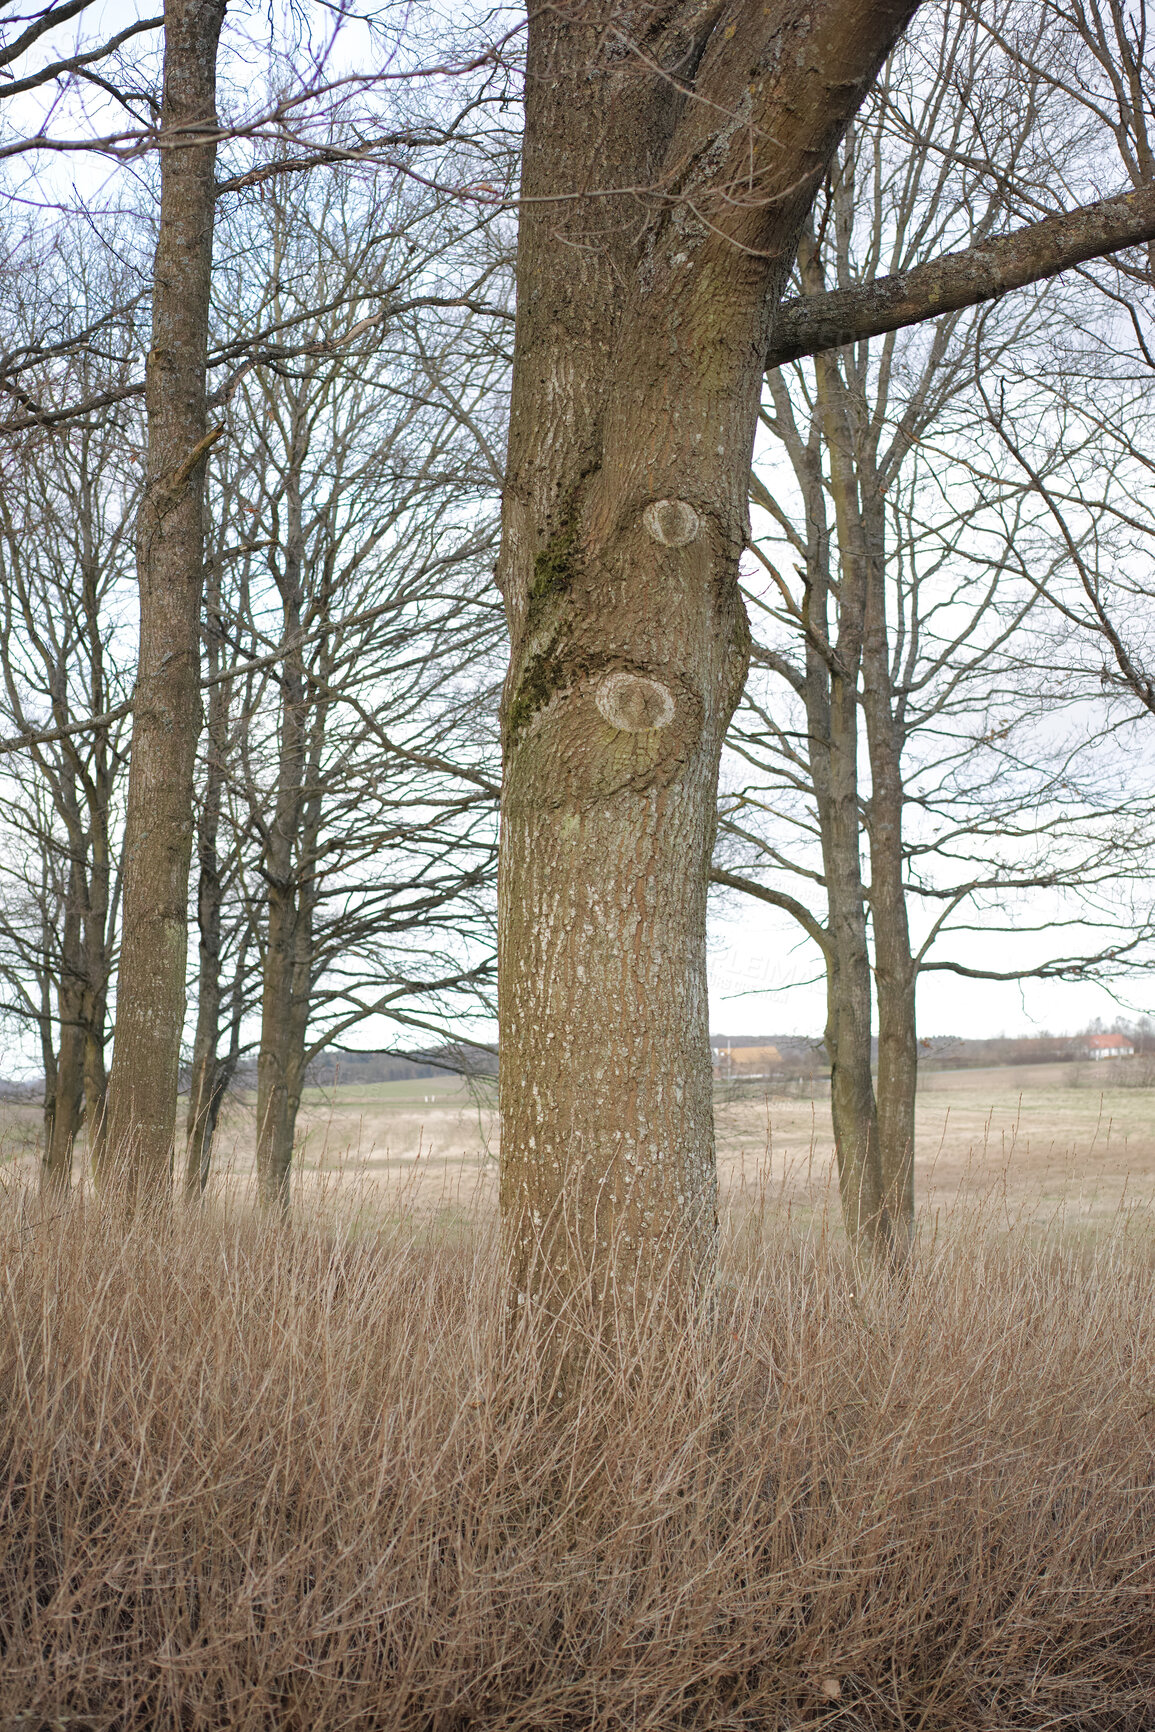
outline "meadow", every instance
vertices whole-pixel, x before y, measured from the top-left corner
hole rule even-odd
[[[123,1222],[84,1193],[45,1216],[14,1160],[5,1183],[0,1334],[0,1724],[26,1732],[401,1729],[425,1732],[606,1728],[986,1732],[1063,1727],[1145,1732],[1155,1723],[1155,1252],[1149,1091],[1029,1090],[1015,1077],[933,1079],[922,1096],[920,1245],[905,1277],[864,1279],[848,1262],[830,1193],[825,1103],[720,1098],[725,1240],[715,1304],[670,1350],[653,1328],[661,1294],[583,1346],[577,1385],[551,1397],[533,1320],[510,1324],[493,1224],[492,1107],[453,1082],[396,1084],[312,1099],[294,1224],[262,1228],[247,1207],[244,1112],[234,1114],[232,1172],[205,1207]]]
[[[1149,1207],[1155,1197],[1155,1088],[1129,1086],[1126,1072],[1085,1062],[926,1073],[919,1084],[915,1184],[923,1225],[959,1201],[999,1203],[1004,1223],[1106,1222],[1121,1209]],[[307,1089],[298,1122],[293,1181],[297,1198],[362,1194],[394,1211],[401,1196],[406,1208],[486,1212],[495,1207],[500,1140],[493,1079],[441,1077]],[[830,1231],[838,1233],[834,1146],[827,1100],[784,1097],[760,1081],[717,1085],[715,1107],[722,1204],[748,1204],[771,1193],[793,1215],[808,1223],[827,1218]],[[241,1093],[227,1104],[217,1141],[212,1195],[221,1202],[243,1203],[251,1192],[254,1157],[254,1097]],[[40,1111],[30,1105],[0,1107],[0,1166],[32,1180],[40,1146]],[[74,1163],[74,1182],[84,1180],[83,1138]]]

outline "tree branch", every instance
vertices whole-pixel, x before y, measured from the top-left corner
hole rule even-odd
[[[901,328],[1000,297],[1008,291],[1048,279],[1073,266],[1155,239],[1155,184],[1130,191],[1024,227],[1012,233],[854,288],[790,300],[780,308],[766,364],[768,371],[796,359]]]
[[[824,954],[828,954],[829,940],[826,931],[805,906],[789,895],[771,889],[719,868],[711,868],[710,882],[728,888],[740,891],[788,913],[799,923]]]

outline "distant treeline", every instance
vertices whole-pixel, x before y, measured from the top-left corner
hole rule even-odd
[[[968,1039],[946,1036],[920,1041],[920,1066],[927,1071],[1080,1061],[1088,1057],[1086,1046],[1089,1035],[1116,1031],[1125,1035],[1137,1055],[1155,1054],[1155,1032],[1144,1017],[1137,1025],[1119,1023],[1114,1030],[1104,1030],[1100,1024],[1076,1034],[1055,1036],[1047,1034],[1034,1037],[995,1037],[983,1039]]]
[[[367,1084],[443,1076],[447,1073],[470,1075],[497,1076],[497,1054],[463,1043],[451,1043],[406,1057],[389,1052],[344,1052],[328,1050],[311,1064],[307,1072],[308,1081],[312,1086],[330,1087],[336,1084]]]
[[[979,1038],[952,1036],[930,1037],[919,1042],[919,1066],[926,1071],[1079,1061],[1085,1059],[1088,1035],[1118,1030],[1132,1043],[1136,1055],[1155,1056],[1155,1029],[1145,1017],[1134,1024],[1119,1022],[1113,1030],[1106,1030],[1097,1022],[1077,1034]],[[828,1068],[829,1062],[824,1041],[820,1038],[764,1034],[739,1036],[711,1035],[711,1046],[716,1064],[720,1055],[731,1051],[739,1065],[742,1048],[776,1049],[781,1059],[766,1066],[769,1071],[784,1070],[803,1075]],[[872,1041],[872,1058],[877,1061],[877,1036]]]
[[[307,1068],[307,1085],[330,1088],[336,1084],[368,1084],[455,1075],[497,1076],[497,1054],[463,1043],[449,1043],[408,1057],[389,1052],[354,1052],[326,1051]],[[37,1104],[43,1100],[44,1077],[26,1079],[0,1079],[0,1101]],[[233,1088],[243,1093],[257,1088],[257,1065],[255,1057],[238,1062],[233,1080]],[[188,1092],[190,1067],[183,1066],[181,1076],[181,1091]]]

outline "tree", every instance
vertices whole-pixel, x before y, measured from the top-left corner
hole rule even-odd
[[[138,478],[139,428],[132,405],[61,432],[31,430],[10,443],[0,501],[0,678],[8,728],[30,740],[25,752],[7,756],[1,805],[6,840],[2,875],[7,881],[0,932],[15,1018],[38,1028],[46,1086],[45,1180],[52,1187],[68,1186],[76,1134],[86,1121],[90,1156],[99,1159],[105,1111],[107,1014],[118,932],[119,864],[131,644],[123,626]],[[79,320],[120,294],[125,286],[72,247],[39,260],[24,284],[9,284],[19,302],[26,290],[33,299],[13,309],[18,317],[35,316],[47,301]],[[117,331],[104,327],[101,356],[68,355],[40,367],[34,386],[39,402],[90,393],[99,380],[124,375],[139,337],[130,318]]]
[[[1040,588],[1068,626],[1066,676],[1083,690],[1110,697],[1116,718],[1126,709],[1119,699],[1126,693],[1147,714],[1155,713],[1155,685],[1149,629],[1154,518],[1147,505],[1155,436],[1151,413],[1155,355],[1151,334],[1155,277],[1155,245],[1117,259],[1111,269],[1085,273],[1083,292],[1069,307],[1066,328],[1042,375],[1029,374],[1013,355],[982,393],[990,424],[1038,506],[1029,555],[1047,575]],[[1145,47],[1151,22],[1146,0],[1045,1],[1046,50],[1010,26],[995,34],[1018,66],[1048,86],[1065,106],[1069,132],[1079,127],[1087,139],[1078,165],[1088,177],[1116,164],[1141,197],[1155,177],[1155,82]],[[1055,149],[1050,164],[1054,178],[1071,177],[1071,167]]]
[[[578,4],[546,8],[530,18],[511,433],[500,572],[513,644],[503,704],[504,778],[501,883],[502,1206],[520,1294],[593,1291],[600,1302],[650,1293],[653,1259],[679,1258],[688,1279],[710,1267],[714,1187],[704,963],[704,914],[719,753],[744,678],[749,634],[736,584],[762,364],[931,316],[942,308],[981,300],[1148,233],[1150,195],[1127,195],[843,294],[802,298],[774,317],[806,213],[842,133],[914,7],[828,3],[796,15],[781,7],[594,8]],[[573,165],[597,162],[596,180],[577,176]]]
[[[763,365],[799,228],[838,140],[913,6],[821,3],[800,15],[778,6],[598,7],[578,4],[535,11],[529,22],[516,338],[500,576],[512,643],[503,707],[504,777],[500,900],[502,1203],[519,1294],[593,1291],[599,1304],[649,1298],[656,1261],[673,1257],[691,1283],[712,1265],[715,1190],[705,970],[705,913],[721,745],[746,674],[749,634],[737,582]],[[575,179],[575,164],[597,163],[597,186]]]
[[[192,836],[193,772],[202,716],[199,683],[204,544],[205,458],[218,433],[208,429],[206,376],[214,207],[216,55],[226,0],[170,0],[166,8],[160,203],[146,397],[148,444],[144,494],[137,519],[140,631],[124,849],[124,932],[117,993],[117,1018],[107,1117],[109,1151],[132,1193],[155,1194],[167,1188],[173,1155],[181,1035],[184,1023],[188,885]]]
[[[765,668],[733,739],[737,754],[759,766],[753,784],[739,776],[722,829],[772,869],[783,860],[781,835],[759,841],[750,828],[800,785],[805,789],[800,831],[820,838],[820,863],[788,858],[804,882],[816,880],[827,905],[824,925],[816,921],[808,895],[745,882],[747,889],[789,911],[821,947],[828,980],[826,1047],[831,1065],[832,1114],[847,1230],[900,1252],[912,1231],[917,955],[911,943],[906,877],[911,851],[904,838],[908,754],[923,730],[962,727],[962,706],[975,707],[975,682],[1003,679],[1007,638],[1036,600],[1032,589],[1005,581],[1004,519],[988,520],[992,497],[1014,514],[1015,487],[975,493],[949,452],[974,437],[966,409],[975,373],[1023,343],[1031,330],[1032,303],[1026,298],[1003,316],[946,314],[928,332],[863,341],[817,355],[812,366],[770,371],[763,419],[773,495],[755,470],[751,496],[800,572],[799,594],[764,553],[772,605],[758,603],[772,640],[755,646],[754,665]],[[801,240],[796,280],[812,301],[880,278],[910,277],[947,236],[981,242],[1005,216],[1003,185],[967,159],[965,136],[976,126],[1006,175],[1028,175],[1041,145],[1038,97],[1022,79],[1012,85],[989,36],[953,11],[928,9],[906,43],[894,52],[865,117],[850,128]],[[806,715],[802,725],[783,722],[777,679]],[[789,464],[795,501],[786,500],[774,479],[773,457]],[[872,1077],[871,972],[878,1003],[878,1080]],[[863,825],[871,843],[869,884],[859,854]],[[954,636],[943,639],[936,623],[950,609]],[[964,521],[973,551],[958,542]]]
[[[1040,591],[1066,559],[1053,545],[1034,559],[1036,507],[1012,464],[1000,463],[974,382],[1011,356],[1051,352],[1061,313],[1046,299],[968,321],[951,315],[915,339],[856,345],[770,375],[763,421],[768,433],[751,481],[760,530],[745,585],[758,619],[751,677],[732,731],[714,882],[784,910],[820,949],[827,980],[833,1123],[847,1228],[858,1235],[866,1196],[879,1199],[879,1247],[901,1254],[912,1233],[917,978],[930,969],[977,978],[1115,978],[1149,959],[1150,911],[1126,905],[1127,891],[1148,874],[1149,797],[1141,783],[1124,785],[1100,703],[1071,728],[1056,690],[1056,647],[1039,628]],[[953,189],[938,164],[894,146],[882,100],[844,144],[800,249],[800,273],[865,280],[896,251],[921,248],[927,230],[990,219],[968,174]],[[1002,967],[988,966],[956,942],[979,909],[984,932],[1006,929]],[[949,42],[937,40],[930,58],[973,113],[974,90]],[[1049,905],[1043,942],[1021,912],[1026,895]],[[943,91],[927,78],[899,83],[942,111]],[[1072,924],[1100,931],[1074,955],[1065,929]],[[878,1008],[877,1083],[872,1074],[871,974]]]
[[[492,343],[489,319],[460,306],[482,289],[472,246],[462,250],[456,211],[399,183],[346,170],[313,185],[272,180],[223,229],[218,295],[224,323],[295,331],[297,353],[244,368],[225,409],[229,438],[211,496],[223,543],[205,647],[214,662],[232,644],[234,665],[210,687],[210,743],[201,808],[201,990],[194,1075],[209,1074],[218,1013],[221,894],[218,843],[223,824],[249,906],[241,925],[260,951],[257,1161],[263,1207],[287,1209],[296,1118],[309,1067],[329,1043],[346,1039],[368,1018],[466,1011],[491,972],[490,888],[495,860],[496,777],[476,717],[492,697],[501,617],[483,574],[494,556],[494,473],[484,434],[499,410],[505,361]],[[198,1189],[206,1154],[190,1144],[187,1184]],[[425,289],[419,329],[405,311],[417,284]],[[242,679],[234,661],[244,645],[254,670]],[[445,398],[446,377],[458,378],[456,397]]]

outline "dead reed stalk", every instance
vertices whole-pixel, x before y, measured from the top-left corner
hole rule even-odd
[[[915,1260],[905,1283],[860,1289],[828,1242],[768,1225],[731,1253],[715,1313],[662,1352],[623,1338],[562,1405],[538,1400],[529,1331],[507,1334],[498,1253],[483,1220],[444,1236],[402,1228],[261,1227],[210,1212],[134,1223],[79,1201],[50,1220],[9,1215],[3,1224],[0,1338],[0,1725],[109,1732],[520,1729],[657,1728],[1083,1729],[1146,1732],[1155,1724],[1155,1306],[1150,1249],[1123,1225],[1090,1248],[958,1230]]]

